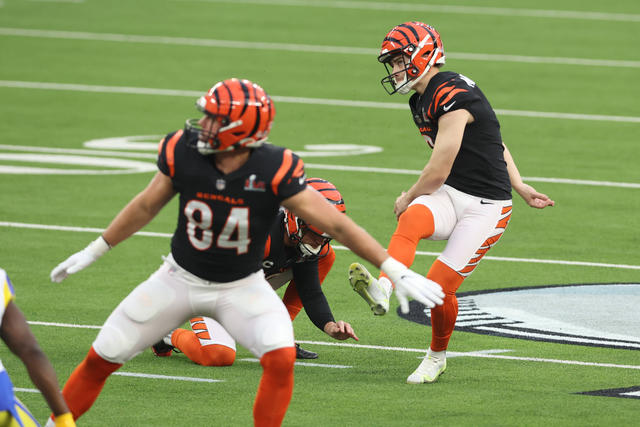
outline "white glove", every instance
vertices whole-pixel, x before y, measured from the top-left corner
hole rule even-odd
[[[433,281],[414,272],[401,263],[389,256],[381,265],[381,269],[391,280],[395,285],[395,294],[400,304],[401,311],[405,314],[409,312],[408,296],[422,303],[428,308],[432,308],[443,303],[444,294],[440,285]]]
[[[101,236],[91,243],[85,248],[83,250],[72,255],[53,269],[50,274],[51,281],[54,282],[59,283],[66,278],[69,274],[73,274],[87,267],[108,251],[111,248],[104,238]]]

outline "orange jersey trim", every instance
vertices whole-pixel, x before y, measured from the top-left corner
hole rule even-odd
[[[167,143],[165,148],[167,162],[170,172],[170,176],[173,177],[175,176],[175,147],[178,141],[184,133],[182,129],[176,132]]]
[[[290,169],[293,159],[291,150],[285,149],[282,162],[273,179],[271,183],[273,193],[278,196],[278,187],[285,175],[288,170]]]

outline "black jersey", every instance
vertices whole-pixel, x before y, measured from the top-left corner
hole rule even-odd
[[[471,79],[451,71],[439,73],[432,77],[422,95],[416,93],[411,96],[409,103],[414,121],[430,147],[434,147],[440,117],[448,112],[464,108],[474,117],[474,121],[466,126],[463,136],[461,146],[448,177],[445,183],[467,194],[497,200],[511,200],[511,187],[505,160],[499,122],[490,104],[482,92]]]
[[[319,329],[323,330],[326,323],[334,320],[331,310],[324,294],[321,289],[321,284],[319,276],[318,258],[304,258],[296,248],[284,244],[285,226],[285,212],[281,210],[271,229],[265,248],[262,264],[267,279],[282,274],[289,269],[291,273],[291,283],[295,286],[306,313],[309,318]]]
[[[204,156],[186,142],[197,138],[197,133],[183,130],[166,135],[159,145],[158,169],[171,178],[174,188],[179,194],[178,223],[171,242],[172,255],[177,263],[191,273],[204,279],[217,282],[227,282],[237,280],[261,269],[265,242],[278,213],[281,202],[303,190],[306,186],[303,161],[289,150],[268,144],[252,149],[248,161],[238,169],[228,174],[223,174],[214,165],[212,156]]]

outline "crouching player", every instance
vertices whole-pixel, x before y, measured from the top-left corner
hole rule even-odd
[[[275,290],[288,283],[283,299],[292,322],[303,307],[311,321],[321,330],[334,339],[343,340],[351,338],[358,340],[350,324],[341,320],[336,322],[321,287],[335,260],[335,253],[330,244],[331,237],[283,208],[271,230],[265,248],[265,253],[262,264],[267,280]],[[235,341],[217,321],[208,317],[197,317],[190,320],[192,330],[178,328],[152,347],[155,354],[160,357],[170,356],[173,350],[184,353],[189,359],[198,364],[206,366],[228,366],[234,364],[236,353]],[[332,183],[320,178],[308,178],[307,184],[322,194],[329,203],[342,213],[346,212],[344,201],[340,193]],[[318,357],[317,353],[306,350],[296,343],[296,359],[314,359]]]

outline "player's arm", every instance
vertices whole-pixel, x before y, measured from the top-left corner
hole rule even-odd
[[[466,109],[460,109],[442,115],[438,121],[438,130],[433,151],[429,160],[415,184],[406,192],[401,194],[395,202],[394,211],[397,218],[403,212],[414,199],[421,195],[431,194],[443,185],[450,173],[452,167],[461,145],[466,124],[473,121],[473,117]]]
[[[311,187],[306,187],[305,189],[282,201],[283,206],[308,223],[313,225],[327,233],[333,238],[348,247],[357,255],[373,264],[387,274],[396,286],[396,295],[400,302],[401,308],[404,313],[409,311],[407,296],[411,296],[429,308],[442,304],[444,295],[440,286],[424,277],[413,272],[401,263],[389,256],[385,249],[368,233],[346,215],[340,212],[327,202],[323,196]]]
[[[55,371],[49,360],[41,349],[30,329],[23,314],[14,302],[10,301],[6,308],[0,329],[0,336],[9,348],[24,364],[33,383],[41,392],[56,418],[56,425],[75,426],[74,422],[67,405],[61,393]]]
[[[510,152],[503,142],[504,152],[504,157],[507,167],[511,184],[513,188],[523,199],[528,205],[535,208],[542,209],[548,206],[554,206],[555,202],[552,200],[545,194],[537,192],[533,187],[523,182],[521,175]]]
[[[326,333],[333,338],[339,340],[345,340],[349,338],[358,339],[349,323],[342,321],[336,322],[333,315],[328,302],[321,288],[318,272],[318,261],[309,261],[307,262],[298,263],[293,266],[293,283],[295,283],[298,294],[307,315],[314,325]]]
[[[176,193],[169,177],[158,171],[146,188],[137,195],[120,211],[100,237],[91,243],[83,250],[72,255],[52,270],[50,279],[55,282],[60,282],[69,275],[84,269],[108,251],[112,247],[129,237],[150,222],[157,214],[173,197]]]

